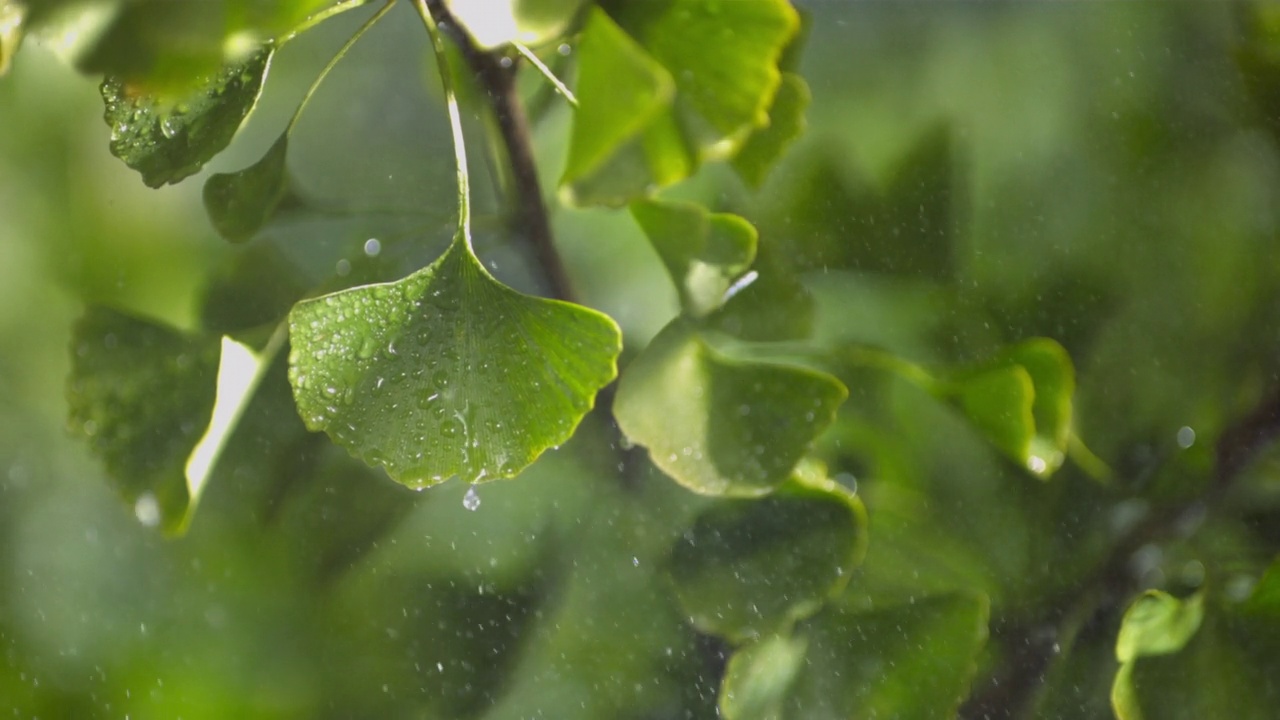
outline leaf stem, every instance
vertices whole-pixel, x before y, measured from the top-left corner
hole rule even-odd
[[[349,51],[378,21],[382,19],[394,5],[396,0],[387,0],[383,7],[364,22],[355,32],[339,49],[317,76],[309,87],[292,116],[284,132],[288,134],[292,132],[303,111],[327,76],[345,56]],[[369,0],[360,0],[358,4],[364,4]],[[342,7],[338,5],[333,8]]]
[[[577,98],[573,93],[554,73],[548,66],[544,63],[526,46],[520,43],[513,43],[513,47],[542,74],[545,79],[561,94],[572,107],[577,108],[578,104]]]
[[[515,83],[515,65],[502,53],[489,52],[479,48],[454,18],[442,0],[414,0],[421,14],[430,15],[441,31],[449,34],[488,102],[507,155],[507,165],[512,171],[513,212],[510,224],[511,231],[529,243],[536,261],[549,287],[549,294],[556,299],[574,302],[576,297],[571,280],[555,245],[546,208],[543,202],[531,140],[531,132]]]
[[[457,169],[457,178],[459,211],[459,229],[468,250],[475,254],[471,244],[470,221],[470,186],[465,143],[460,113],[440,26],[444,23],[437,19],[435,11],[428,0],[416,0],[415,6],[430,36],[443,89],[450,122]]]
[[[285,35],[277,40],[277,45],[282,46],[302,34],[332,17],[358,7],[368,4],[372,0],[347,0],[329,7],[309,17]]]

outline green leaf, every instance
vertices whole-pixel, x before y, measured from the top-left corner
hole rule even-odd
[[[568,199],[574,203],[619,205],[690,176],[704,159],[731,158],[754,130],[769,125],[769,110],[780,83],[779,58],[800,24],[795,11],[785,0],[672,0],[661,4],[609,3],[605,10],[595,9],[584,27],[579,52],[578,108],[571,133],[569,156],[561,184]]]
[[[1280,560],[1267,571],[1247,599],[1220,598],[1203,591],[1183,602],[1158,591],[1149,591],[1138,598],[1125,614],[1116,646],[1116,656],[1122,663],[1113,681],[1111,696],[1112,706],[1118,720],[1141,720],[1145,717],[1172,720],[1213,717],[1226,717],[1259,720],[1272,717],[1280,699],[1280,688],[1274,681],[1280,674],[1280,608],[1275,592],[1280,571]]]
[[[287,184],[286,163],[288,132],[281,135],[261,159],[247,168],[233,173],[220,173],[208,177],[203,189],[203,201],[210,220],[221,236],[233,242],[243,242],[252,238],[267,222],[284,196]]]
[[[706,319],[708,326],[741,339],[760,342],[804,339],[812,335],[816,305],[812,295],[792,269],[789,260],[775,242],[763,236],[757,244],[757,254],[753,267],[757,273],[756,280],[738,291],[717,311]]]
[[[1070,359],[1060,345],[1046,338],[1036,338],[1010,347],[995,360],[957,376],[943,386],[940,394],[951,399],[992,443],[1012,459],[1039,477],[1048,478],[1062,465],[1071,436],[1074,371]]]
[[[323,431],[366,463],[383,466],[393,478],[411,487],[424,488],[460,474],[468,483],[515,476],[545,450],[566,441],[594,401],[595,393],[614,378],[621,339],[615,323],[600,313],[567,303],[525,296],[506,287],[490,276],[460,238],[433,264],[397,282],[358,287],[299,303],[290,314],[290,378],[301,415],[310,429]]]
[[[24,22],[27,12],[25,7],[10,0],[0,0],[0,77],[4,76],[8,71],[13,57],[21,43],[24,33]]]
[[[790,720],[867,720],[892,717],[907,720],[947,720],[954,717],[977,669],[977,657],[987,638],[988,604],[984,596],[949,594],[919,598],[905,604],[862,610],[835,604],[797,629],[796,636],[808,642],[802,670],[791,685],[781,717]]]
[[[110,151],[141,174],[145,184],[154,187],[175,183],[197,172],[228,145],[256,103],[275,49],[267,44],[243,62],[225,67],[214,76],[206,78],[180,98],[169,100],[141,93],[117,76],[108,76],[100,86],[105,104],[104,119],[111,128]]]
[[[866,516],[861,501],[842,487],[822,476],[821,471],[805,468],[771,495],[758,499],[725,499],[702,513],[673,549],[669,568],[676,594],[695,628],[740,642],[788,628],[793,622],[815,614],[827,600],[839,594],[864,553],[866,541]]]
[[[785,364],[734,360],[713,349],[688,321],[678,319],[665,328],[629,367],[620,381],[613,409],[620,427],[630,440],[647,448],[654,464],[687,488],[702,494],[748,497],[765,495],[788,478],[813,439],[834,420],[836,411],[848,392],[833,376]]]
[[[185,532],[207,482],[285,337],[279,330],[261,352],[228,337],[188,334],[104,308],[91,307],[76,327],[72,373],[68,390],[71,429],[89,440],[91,449],[102,458],[125,500],[133,504],[139,520],[148,525],[159,525],[168,535]]]
[[[580,183],[596,175],[607,177],[612,174],[605,166],[622,146],[641,156],[638,162],[644,165],[643,150],[639,145],[642,134],[669,105],[675,93],[675,84],[669,73],[648,55],[598,7],[589,13],[578,48],[579,70],[577,93],[580,103],[575,113],[562,185]],[[615,195],[607,191],[596,191],[587,196],[578,196],[579,202],[588,198],[620,204],[628,200],[629,189],[624,188]]]
[[[719,705],[721,713],[726,720],[781,720],[785,698],[792,683],[802,669],[808,643],[803,639],[774,634],[761,639],[735,652],[727,664],[720,694]]]
[[[68,387],[71,430],[87,440],[93,452],[101,458],[122,497],[133,506],[140,520],[149,525],[159,524],[167,533],[179,532],[184,522],[190,501],[184,466],[208,424],[215,400],[215,379],[219,363],[219,347],[216,339],[185,335],[163,326],[100,307],[90,307],[74,329],[72,371]]]
[[[1116,644],[1116,657],[1122,664],[1138,657],[1173,653],[1183,648],[1200,626],[1204,613],[1203,595],[1197,594],[1184,601],[1161,591],[1152,590],[1146,592],[1131,604],[1124,615]]]
[[[793,73],[782,73],[781,81],[769,112],[770,121],[768,126],[758,129],[751,134],[732,160],[733,167],[748,185],[757,188],[762,185],[769,172],[790,146],[806,130],[805,113],[811,101],[811,95],[808,85],[800,75]]]
[[[657,251],[678,289],[684,311],[693,317],[702,317],[717,309],[725,302],[726,293],[737,278],[750,267],[755,255],[757,235],[753,226],[737,215],[710,213],[697,204],[668,201],[646,200],[631,204],[631,213]]]

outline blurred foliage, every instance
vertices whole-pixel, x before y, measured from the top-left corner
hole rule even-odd
[[[0,218],[0,715],[47,717],[834,718],[1270,717],[1280,698],[1280,461],[1270,447],[1280,425],[1280,266],[1272,252],[1280,225],[1280,16],[1269,4],[925,5],[689,0],[646,3],[514,0],[463,24],[535,89],[541,81],[502,45],[515,37],[557,57],[582,106],[539,113],[532,137],[548,197],[631,208],[631,212],[550,205],[559,249],[586,306],[608,313],[622,330],[621,384],[590,401],[612,374],[574,367],[573,323],[609,324],[595,313],[514,293],[548,294],[521,230],[503,225],[506,170],[473,161],[475,257],[457,244],[447,122],[423,32],[403,2],[357,46],[347,42],[376,11],[358,2],[105,2],[0,2]],[[298,368],[314,360],[358,388],[380,380],[360,364],[415,345],[396,377],[437,366],[495,395],[484,452],[439,434],[446,454],[473,480],[504,440],[539,457],[513,481],[412,492],[304,424],[295,404]],[[299,300],[295,314],[318,334],[295,333],[294,360],[262,358],[191,518],[183,466],[222,399],[227,336],[259,350]],[[362,390],[360,410],[326,414],[333,436],[389,442],[409,462],[428,447]],[[365,358],[351,319],[410,285],[425,303],[360,319],[376,340]],[[518,418],[537,382],[563,392],[572,410],[545,421]],[[248,77],[226,74],[266,43],[278,50]],[[488,343],[435,346],[438,325]],[[553,320],[510,337],[488,327],[524,328],[544,309]],[[484,148],[485,118],[467,125],[474,149]],[[558,346],[549,362],[529,346]]]

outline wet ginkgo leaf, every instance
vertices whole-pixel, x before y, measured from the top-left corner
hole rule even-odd
[[[435,263],[399,281],[358,287],[299,303],[290,314],[290,377],[301,416],[311,430],[322,430],[366,463],[383,466],[393,478],[415,489],[435,485],[457,474],[470,483],[515,476],[545,450],[566,441],[594,402],[596,392],[614,379],[621,338],[617,327],[607,316],[577,305],[523,295],[492,279],[462,240],[457,240]]]
[[[210,176],[203,187],[203,201],[210,220],[220,235],[233,242],[242,242],[251,239],[269,219],[285,193],[287,185],[286,160],[288,145],[288,133],[283,133],[261,159],[247,168],[231,173],[221,173]]]
[[[739,175],[751,186],[757,188],[762,185],[769,172],[790,146],[806,129],[805,113],[811,101],[811,93],[807,84],[800,75],[793,73],[782,73],[781,81],[769,112],[770,122],[768,126],[754,131],[733,158],[732,165]]]
[[[118,77],[109,76],[101,84],[101,94],[105,103],[104,119],[111,128],[110,152],[141,174],[145,184],[154,187],[176,183],[200,170],[206,162],[227,147],[258,99],[275,48],[268,44],[240,63],[228,66],[190,89],[183,97],[162,99],[134,88]]]
[[[712,348],[689,321],[678,319],[662,331],[630,366],[620,380],[614,410],[619,425],[630,440],[647,448],[653,463],[685,487],[702,494],[750,497],[767,494],[788,478],[814,438],[834,420],[836,410],[847,396],[847,389],[836,379],[821,372],[786,364],[733,359]]]
[[[678,289],[684,311],[693,317],[702,317],[722,306],[734,282],[750,267],[755,255],[757,236],[755,228],[739,216],[721,213],[710,213],[697,204],[671,201],[645,200],[631,204],[632,214],[660,256]]]
[[[742,648],[731,657],[726,668],[719,699],[721,715],[727,720],[774,720],[781,717],[784,701],[792,683],[802,670],[807,646],[806,639],[779,634],[765,637]]]

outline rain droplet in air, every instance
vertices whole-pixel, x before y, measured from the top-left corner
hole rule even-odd
[[[479,496],[474,486],[467,489],[467,491],[463,499],[463,504],[464,508],[470,511],[475,511],[479,508],[481,501]]]
[[[134,509],[135,515],[140,523],[147,527],[156,527],[160,521],[160,507],[157,499],[153,493],[145,492],[139,496],[135,503]]]

